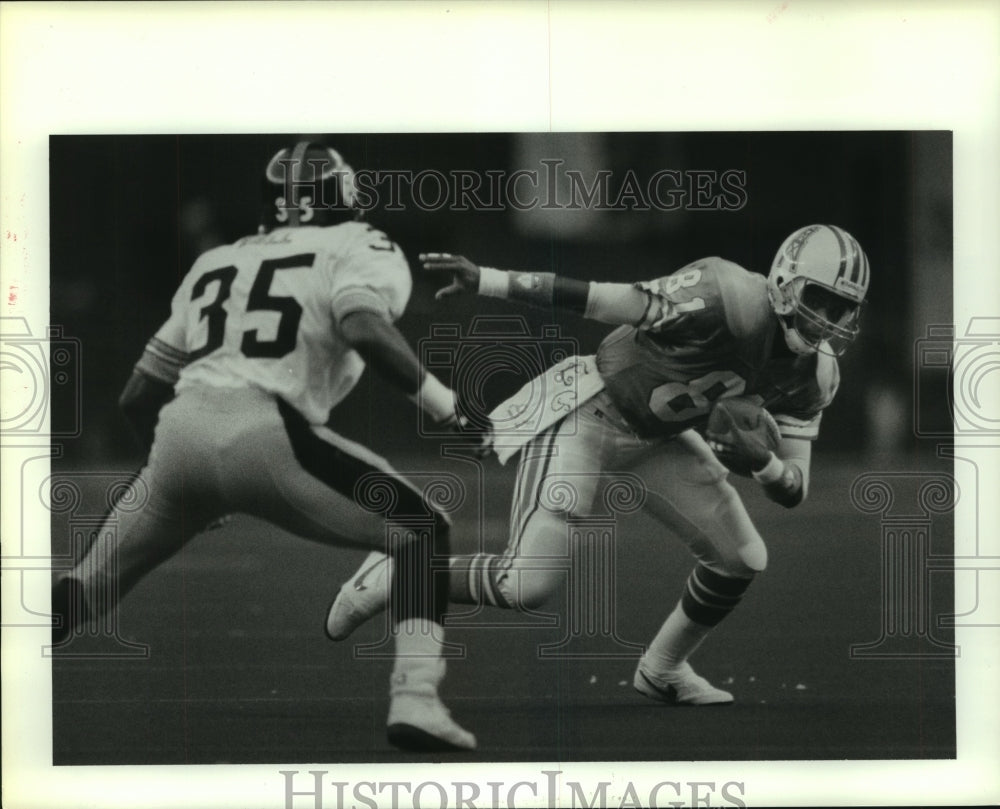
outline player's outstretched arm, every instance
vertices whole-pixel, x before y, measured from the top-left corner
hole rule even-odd
[[[404,337],[393,324],[377,313],[362,310],[348,314],[340,320],[340,333],[374,370],[401,390],[436,422],[446,426],[469,429],[459,412],[457,395],[424,368]],[[488,448],[492,436],[480,434],[482,430],[471,431],[475,438],[482,441],[484,453]]]
[[[425,370],[404,337],[393,324],[377,313],[363,310],[351,313],[341,319],[339,326],[341,335],[362,357],[374,370],[414,400],[420,399],[421,406],[425,407],[436,422],[447,423],[457,419],[455,394]]]
[[[421,409],[428,413],[435,422],[452,428],[477,442],[479,454],[484,455],[490,451],[493,438],[491,428],[472,427],[459,413],[457,394],[424,368],[406,340],[395,326],[377,313],[361,310],[342,317],[339,326],[341,335],[363,358],[372,368],[402,391]]]
[[[504,298],[543,308],[561,308],[591,319],[614,325],[638,325],[650,307],[650,300],[647,293],[629,284],[584,282],[550,273],[507,271],[477,265],[463,256],[444,253],[427,253],[419,255],[425,271],[442,276],[451,276],[450,283],[437,291],[436,299],[462,294],[476,294],[487,297]]]

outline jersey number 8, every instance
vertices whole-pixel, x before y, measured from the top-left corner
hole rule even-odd
[[[731,370],[718,370],[687,382],[669,382],[655,388],[651,393],[648,404],[650,409],[660,420],[667,422],[686,421],[709,412],[713,403],[720,398],[739,395],[743,392],[746,386],[746,380]]]

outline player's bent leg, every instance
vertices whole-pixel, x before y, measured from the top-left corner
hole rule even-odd
[[[549,601],[565,580],[568,567],[562,559],[543,560],[492,554],[478,554],[469,556],[453,557],[450,567],[450,598],[454,603],[494,606],[502,609],[533,610]]]
[[[701,705],[724,704],[734,701],[731,694],[715,687],[694,672],[688,660],[716,625],[735,609],[752,581],[752,575],[736,577],[719,573],[700,563],[689,576],[681,599],[661,627],[638,664],[633,683],[637,691],[652,699],[680,705]]]
[[[435,581],[433,560],[448,557],[450,544],[448,520],[443,514],[431,511],[420,493],[375,454],[327,429],[309,426],[296,411],[279,402],[280,428],[269,431],[266,449],[259,441],[251,451],[266,453],[267,483],[272,495],[268,509],[273,520],[308,538],[336,544],[348,533],[370,547],[385,547],[392,564],[375,556],[371,561],[381,570],[375,574],[388,581],[388,600],[396,654],[390,689],[390,707],[387,731],[390,743],[409,749],[438,751],[474,748],[476,739],[452,720],[437,693],[444,674],[442,618],[447,605],[447,583]],[[387,531],[383,516],[359,505],[371,485],[378,487],[380,497],[391,503],[396,530]],[[335,622],[330,635],[341,635],[344,631]]]
[[[457,603],[484,604],[509,609],[534,610],[548,602],[567,580],[574,548],[570,547],[568,520],[571,515],[582,516],[590,513],[609,443],[604,435],[604,425],[593,417],[581,415],[574,429],[562,421],[536,437],[522,449],[511,508],[508,545],[502,555],[479,554],[452,561],[450,583],[451,599]]]
[[[503,609],[535,609],[554,594],[564,579],[568,564],[566,514],[540,507],[541,488],[547,476],[540,473],[552,471],[552,460],[571,456],[569,451],[555,454],[544,443],[547,439],[543,434],[523,451],[511,516],[510,539],[503,555],[482,553],[452,557],[449,564],[448,599],[454,603],[497,607]],[[325,626],[326,635],[334,640],[342,640],[350,636],[356,628],[387,608],[392,563],[384,553],[373,552],[342,587],[328,610]],[[577,501],[592,496],[592,481],[584,477],[591,485]]]
[[[328,611],[324,629],[330,640],[342,641],[351,635],[358,627],[387,609],[389,604],[389,588],[393,567],[393,559],[379,551],[372,551],[352,576],[343,584]],[[518,605],[518,599],[508,599],[500,585],[502,557],[494,554],[475,554],[451,557],[449,567],[449,600],[455,603],[495,606],[504,609],[511,609]]]
[[[74,631],[117,609],[119,604],[142,578],[177,552],[196,532],[169,521],[156,521],[155,527],[150,527],[151,519],[140,519],[135,522],[123,519],[114,532],[103,531],[104,535],[68,574],[56,578],[52,586],[51,601],[54,619],[52,637],[53,646],[65,643]]]
[[[583,430],[562,435],[558,424],[534,439],[522,450],[518,468],[518,479],[511,512],[510,539],[504,555],[482,553],[451,557],[449,565],[448,599],[454,603],[493,606],[504,609],[535,608],[548,600],[560,584],[566,569],[567,547],[566,514],[540,507],[544,484],[556,481],[563,466],[576,466],[576,471],[585,470],[597,463],[585,439],[590,433]],[[328,610],[325,631],[331,639],[342,640],[350,636],[357,627],[386,609],[388,602],[388,584],[393,562],[382,552],[371,553],[341,589]],[[569,484],[577,491],[573,499],[579,504],[589,503],[594,491],[594,477],[583,475]],[[546,558],[530,561],[527,557],[538,555]]]
[[[430,536],[414,536],[392,545],[388,555],[376,550],[369,555],[356,575],[343,585],[328,613],[325,629],[331,639],[340,640],[349,636],[357,626],[387,608],[391,610],[396,656],[390,687],[390,708],[387,723],[387,735],[391,744],[405,750],[441,752],[476,748],[476,738],[455,722],[438,696],[438,688],[445,674],[445,662],[441,656],[444,633],[441,623],[446,606],[445,582],[436,587],[432,578],[431,563],[432,551],[447,552],[448,527],[442,518],[436,530],[436,548],[432,549]]]
[[[52,633],[56,644],[66,641],[73,630],[112,611],[142,578],[179,551],[185,543],[221,513],[212,468],[218,455],[214,442],[225,427],[242,420],[214,412],[196,391],[185,391],[163,407],[160,413],[148,462],[113,505],[87,551],[70,573],[53,582],[53,611],[59,619]]]
[[[449,600],[455,603],[497,607],[501,609],[536,609],[550,599],[562,583],[564,567],[547,570],[534,568],[521,570],[518,561],[509,566],[502,555],[491,554],[452,556],[449,567]],[[328,610],[324,627],[327,637],[335,641],[345,640],[359,627],[389,607],[389,585],[393,563],[391,558],[380,551],[372,551],[356,571],[342,586]]]
[[[658,632],[637,666],[634,685],[641,694],[661,701],[693,705],[726,704],[734,697],[695,674],[687,661],[713,629],[737,607],[757,572],[766,568],[767,550],[734,488],[727,482],[725,470],[698,436],[693,435],[669,444],[661,458],[638,466],[648,486],[647,511],[685,542],[698,562],[688,579],[680,599]]]
[[[176,553],[210,518],[210,513],[190,496],[184,509],[177,509],[172,502],[169,482],[153,473],[144,479],[143,472],[137,480],[147,481],[136,485],[148,492],[148,501],[134,507],[130,494],[127,508],[113,507],[97,532],[95,540],[70,572],[54,579],[51,595],[54,620],[52,638],[54,647],[65,643],[75,630],[117,609],[119,602],[149,573]]]
[[[503,609],[534,608],[545,602],[559,583],[546,571],[511,571],[505,568],[503,556],[484,553],[451,557],[449,568],[449,599],[453,603],[492,606]],[[379,551],[372,551],[354,574],[343,584],[328,611],[324,628],[326,635],[333,641],[344,641],[360,626],[387,609],[389,604],[389,584],[394,563],[390,557]]]
[[[477,745],[475,736],[456,723],[438,696],[438,688],[445,675],[446,664],[441,655],[441,628],[438,622],[417,618],[407,618],[398,622],[395,627],[396,657],[390,683],[390,707],[387,722],[387,734],[390,744],[405,750],[435,752],[474,749]]]
[[[447,554],[449,541],[447,521],[438,517],[434,538],[418,531],[391,546],[390,607],[396,650],[396,658],[391,679],[389,712],[387,732],[390,743],[407,750],[439,751],[473,749],[476,745],[476,738],[454,721],[438,697],[438,688],[445,674],[445,662],[442,656],[443,630],[441,624],[447,605],[447,585],[443,578],[440,584],[434,580],[432,563],[434,554]]]
[[[327,612],[324,628],[331,640],[343,640],[368,619],[388,608],[392,564],[385,552],[386,526],[383,516],[361,507],[356,500],[357,489],[367,480],[376,486],[393,488],[392,498],[398,503],[400,495],[426,518],[419,492],[408,486],[383,458],[329,430],[311,426],[287,406],[279,405],[280,418],[259,431],[254,442],[236,440],[228,457],[234,474],[227,477],[232,491],[227,492],[235,507],[275,524],[299,536],[331,545],[374,548],[355,574],[344,583]],[[241,481],[242,470],[253,470],[255,477]]]

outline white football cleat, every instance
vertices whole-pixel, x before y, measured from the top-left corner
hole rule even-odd
[[[348,637],[362,624],[387,608],[393,560],[382,552],[372,551],[352,578],[343,584],[336,598],[329,608],[325,626],[326,635],[333,641],[341,641]]]
[[[406,691],[392,695],[388,718],[387,734],[389,742],[402,750],[422,752],[444,752],[475,749],[477,745],[475,736],[456,723],[433,689],[427,689],[426,693]]]
[[[668,674],[659,676],[654,679],[644,671],[641,664],[636,670],[633,682],[634,689],[650,699],[669,704],[683,706],[701,706],[730,704],[735,700],[731,693],[715,687],[704,678],[696,674],[689,663],[685,662]]]

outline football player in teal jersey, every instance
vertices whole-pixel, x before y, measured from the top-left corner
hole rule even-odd
[[[476,265],[462,256],[430,253],[422,257],[425,270],[452,278],[437,297],[471,293],[573,312],[617,327],[601,342],[595,357],[575,358],[596,368],[596,380],[577,401],[576,419],[555,418],[526,439],[497,433],[497,449],[520,451],[508,546],[502,555],[480,554],[452,559],[449,598],[456,603],[485,603],[504,608],[537,607],[555,591],[566,567],[547,567],[543,559],[565,555],[568,517],[589,515],[600,472],[629,469],[646,484],[644,510],[685,543],[697,561],[680,598],[638,664],[633,684],[646,697],[674,704],[705,705],[731,703],[734,697],[696,674],[687,660],[710,631],[737,606],[756,574],[767,567],[767,551],[719,457],[740,458],[769,498],[789,508],[800,504],[808,492],[811,443],[817,436],[823,411],[833,399],[839,383],[837,358],[857,335],[859,316],[869,283],[869,261],[857,241],[839,226],[813,225],[796,230],[781,245],[766,277],[717,257],[701,259],[665,277],[637,284],[582,282],[548,273],[504,271]],[[718,457],[702,433],[714,402],[737,395],[750,400],[772,415],[781,436],[775,452],[746,436],[710,436]],[[358,624],[385,607],[386,591],[373,583],[391,567],[384,555],[374,554],[362,568],[368,587],[345,582],[327,617],[327,633],[336,640],[347,636]],[[540,506],[544,487],[560,481],[576,490],[566,509]]]

